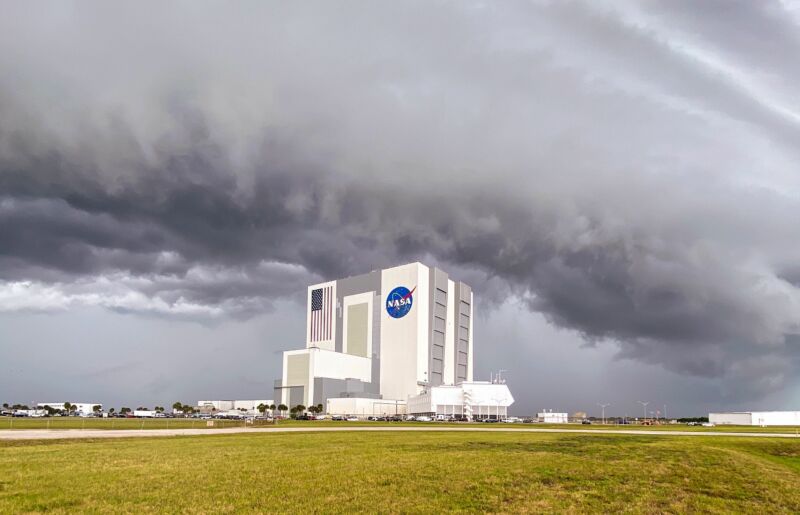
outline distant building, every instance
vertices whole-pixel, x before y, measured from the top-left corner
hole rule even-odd
[[[343,397],[339,398],[329,398],[326,403],[325,412],[331,415],[352,415],[363,417],[375,415],[378,416],[388,416],[403,415],[407,414],[405,402],[361,397]]]
[[[718,425],[736,425],[759,426],[800,426],[800,411],[766,411],[754,412],[729,412],[709,413],[709,422]]]
[[[267,406],[274,404],[274,400],[202,400],[197,402],[197,409],[202,412],[242,410],[243,409],[248,412],[256,412],[259,405],[263,404]]]
[[[568,413],[556,413],[551,411],[544,411],[537,414],[538,421],[544,423],[568,423],[569,419]]]
[[[102,411],[102,403],[96,402],[98,403],[71,403],[71,405],[76,407],[72,410],[80,414],[93,414],[95,406],[100,406],[100,410]],[[43,409],[47,406],[53,409],[61,411],[66,411],[64,402],[46,403],[41,403],[37,403],[37,408]]]

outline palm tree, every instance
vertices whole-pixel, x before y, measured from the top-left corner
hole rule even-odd
[[[184,409],[184,405],[179,401],[176,401],[172,406],[173,410],[180,411],[184,413],[185,413]]]
[[[285,413],[288,408],[286,405],[281,403],[277,408],[281,413]]]
[[[113,408],[109,408],[108,411],[109,415],[113,415],[115,412],[115,408],[111,407]]]
[[[324,412],[324,408],[322,403],[319,403],[316,407],[317,410],[316,413],[322,413]]]
[[[92,409],[94,413],[99,413],[102,409],[101,405],[94,405]]]
[[[266,411],[268,407],[263,403],[260,403],[257,407],[258,412],[263,416]]]
[[[72,410],[72,405],[70,402],[66,402],[62,405],[64,405],[64,409],[67,413],[68,416]]]

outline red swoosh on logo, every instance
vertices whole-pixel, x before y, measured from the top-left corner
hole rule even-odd
[[[403,297],[401,298],[404,300],[412,296],[412,295],[416,288],[416,285],[410,292]]]

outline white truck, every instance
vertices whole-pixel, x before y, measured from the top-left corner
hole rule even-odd
[[[148,410],[134,410],[133,415],[138,418],[155,418],[157,414],[157,412],[156,411]]]

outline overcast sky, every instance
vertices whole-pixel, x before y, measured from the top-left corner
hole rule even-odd
[[[638,399],[676,415],[704,414],[713,409],[800,409],[800,87],[800,4],[789,1],[590,2],[265,2],[211,3],[3,2],[0,23],[0,401],[101,401],[108,406],[168,404],[208,398],[270,398],[283,350],[303,347],[306,284],[413,261],[439,266],[476,288],[475,379],[488,379],[490,371],[504,368],[520,414],[542,409],[599,412],[596,403],[611,403],[613,414],[639,414]]]

